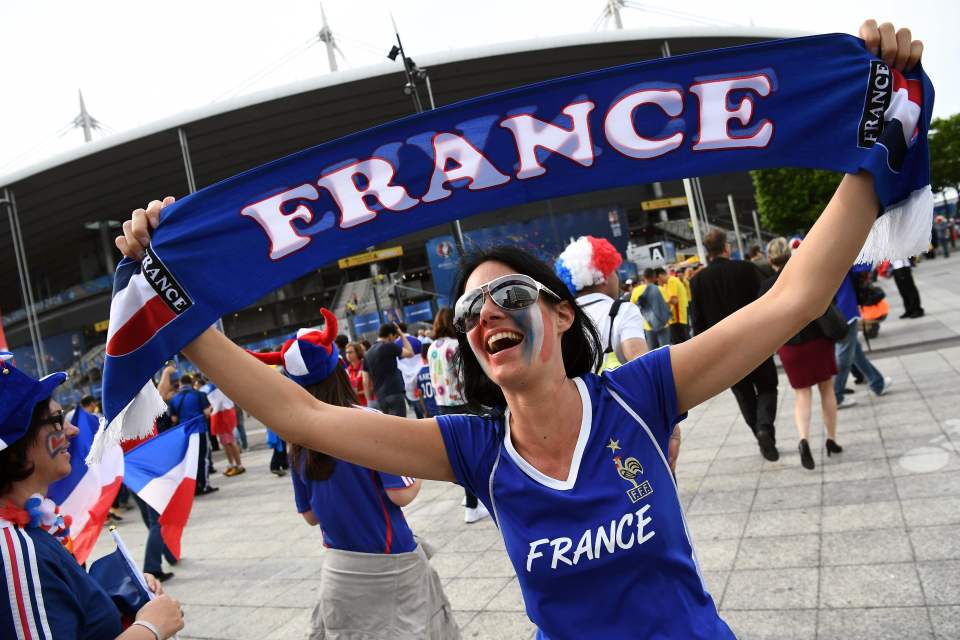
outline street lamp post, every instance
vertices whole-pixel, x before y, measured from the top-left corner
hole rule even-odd
[[[394,27],[397,44],[392,47],[387,57],[394,62],[399,55],[403,63],[406,82],[403,89],[404,93],[411,96],[416,112],[421,114],[424,110],[417,87],[417,81],[423,81],[426,87],[431,111],[436,108],[432,88],[427,70],[418,68],[412,59],[406,56],[402,44],[395,22]],[[450,223],[451,232],[454,238],[458,253],[462,257],[465,253],[465,246],[462,228],[459,220],[455,220]]]

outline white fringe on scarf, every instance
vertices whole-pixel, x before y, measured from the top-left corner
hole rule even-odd
[[[100,463],[105,452],[113,445],[121,442],[149,436],[153,431],[155,419],[167,411],[167,406],[151,380],[149,380],[133,399],[108,425],[105,418],[101,418],[99,427],[86,460],[87,465]]]
[[[911,193],[909,197],[903,201],[887,208],[885,213],[876,220],[855,263],[877,264],[887,259],[891,260],[905,259],[927,251],[930,243],[933,218],[933,197],[931,187],[928,185]]]

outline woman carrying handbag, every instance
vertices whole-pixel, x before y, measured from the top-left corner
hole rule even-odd
[[[824,422],[827,430],[826,449],[828,456],[842,452],[842,447],[836,442],[837,424],[837,401],[834,391],[834,377],[838,372],[835,354],[835,342],[843,338],[850,329],[841,313],[832,302],[824,315],[811,322],[777,351],[791,386],[795,391],[794,418],[800,440],[798,446],[801,463],[804,468],[811,470],[815,468],[815,462],[808,441],[810,428],[813,386],[819,391]],[[791,250],[787,240],[781,237],[770,242],[767,247],[768,260],[776,273],[761,285],[761,295],[773,286],[791,255]]]

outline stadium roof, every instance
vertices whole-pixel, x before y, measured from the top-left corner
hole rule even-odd
[[[158,196],[187,194],[188,190],[178,131],[185,131],[198,189],[284,155],[411,114],[412,100],[401,91],[405,81],[400,63],[387,63],[328,74],[193,109],[141,127],[92,142],[1,177],[0,187],[9,187],[15,195],[34,288],[55,292],[78,283],[82,256],[98,252],[97,236],[83,227],[86,222],[124,218],[129,211]],[[661,56],[661,44],[667,40],[672,55],[777,38],[808,35],[800,32],[746,27],[699,27],[595,32],[498,44],[417,57],[419,66],[428,70],[438,106],[538,81]],[[16,268],[8,224],[0,224],[0,269],[9,284],[0,294],[0,308],[10,310],[22,306],[18,287],[12,286]]]

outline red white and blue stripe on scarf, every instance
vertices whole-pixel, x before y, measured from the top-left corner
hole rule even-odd
[[[523,203],[634,184],[761,168],[789,166],[872,173],[883,210],[860,257],[866,261],[909,256],[927,247],[932,215],[927,138],[933,103],[933,86],[919,67],[904,77],[870,55],[857,37],[836,34],[759,43],[621,66],[549,81],[461,102],[356,133],[283,158],[201,190],[166,208],[142,264],[123,260],[117,270],[104,371],[104,409],[112,438],[140,436],[163,407],[149,380],[167,359],[222,316],[323,265],[389,239],[456,219]]]

